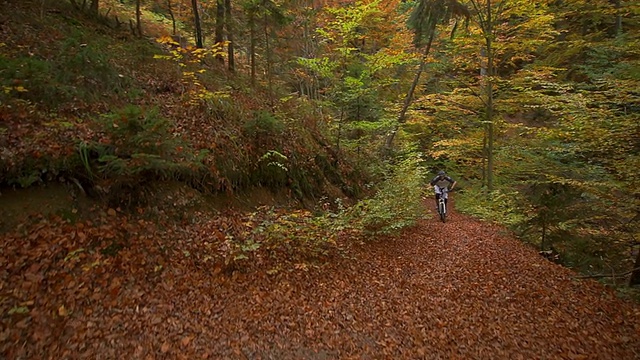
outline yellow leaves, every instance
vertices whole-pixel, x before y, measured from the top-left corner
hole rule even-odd
[[[470,149],[477,148],[481,143],[477,139],[471,138],[458,138],[454,139],[447,139],[436,142],[434,145],[435,150],[431,151],[430,155],[434,158],[438,158],[445,155],[450,156],[455,153],[458,154],[462,151],[466,151]]]
[[[19,93],[28,92],[28,90],[22,86],[2,86],[2,89],[5,94],[9,94],[10,92],[14,91]]]
[[[166,35],[156,39],[156,42],[163,44],[165,44],[179,46],[180,44],[174,40],[171,36],[166,36]]]

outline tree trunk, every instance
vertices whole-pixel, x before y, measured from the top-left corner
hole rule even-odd
[[[216,0],[216,15],[215,36],[215,40],[214,40],[216,44],[220,44],[224,41],[225,7],[225,0]],[[224,64],[224,58],[219,53],[216,58],[220,63]]]
[[[255,15],[255,11],[251,8],[249,16],[250,40],[250,71],[251,85],[254,86],[256,81],[256,58],[255,54],[256,44],[256,36]]]
[[[635,260],[634,269],[631,274],[629,285],[630,286],[640,285],[640,250],[639,250]]]
[[[614,3],[616,11],[615,35],[618,36],[622,35],[623,31],[622,26],[621,3],[621,0],[614,0]]]
[[[271,69],[272,61],[272,53],[269,40],[270,40],[269,29],[268,13],[266,10],[267,6],[266,5],[267,0],[263,0],[264,13],[263,16],[263,26],[265,41],[266,65],[266,72],[268,87],[269,91],[270,105],[273,105],[272,92],[272,73]]]
[[[197,0],[192,0],[192,4],[194,16],[195,28],[195,33],[196,47],[199,48],[203,48],[203,42],[202,31],[199,13],[198,11]]]
[[[415,75],[411,86],[405,98],[404,103],[399,115],[396,123],[392,132],[387,137],[385,144],[385,148],[388,152],[390,150],[395,136],[399,129],[400,125],[406,122],[406,113],[411,103],[420,78],[426,66],[426,59],[430,51],[433,41],[435,33],[435,28],[430,35],[422,58],[418,70]]]
[[[141,17],[141,0],[136,0],[136,23],[137,35],[138,37],[142,37],[143,33],[142,34]]]
[[[99,12],[99,0],[92,0],[91,3],[90,8],[90,12],[94,14],[98,14]]]
[[[616,10],[616,19],[614,31],[614,36],[618,36],[622,35],[622,16],[620,8],[622,7],[621,1],[619,0],[609,0],[609,4],[613,5]]]
[[[487,8],[488,12],[487,17],[487,31],[486,35],[487,59],[487,71],[488,75],[487,82],[487,102],[486,106],[487,124],[488,147],[487,150],[487,184],[489,192],[493,190],[493,176],[494,160],[493,156],[494,148],[494,134],[493,111],[493,102],[492,77],[494,74],[494,65],[493,67],[494,57],[492,51],[492,42],[493,31],[491,11],[491,0],[487,0]]]
[[[233,30],[234,32],[231,13],[231,0],[225,0],[225,11],[226,9],[225,21],[226,31],[228,43],[228,68],[231,73],[235,72],[234,48],[233,37]]]
[[[344,115],[344,107],[342,107],[340,112],[340,116],[338,124],[336,144],[336,161],[340,160],[340,156],[341,148],[340,150],[341,144],[341,140],[343,123]]]
[[[172,21],[172,34],[175,35],[176,35],[176,22],[174,12],[173,12],[171,0],[167,0],[168,11]]]

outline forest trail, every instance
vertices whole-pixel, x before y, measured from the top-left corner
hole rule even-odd
[[[51,256],[29,259],[38,247],[36,236],[22,244],[1,238],[0,271],[0,359],[389,359],[640,359],[640,306],[617,299],[613,292],[594,281],[573,279],[575,274],[538,256],[536,251],[509,237],[499,228],[453,212],[445,225],[433,217],[396,237],[355,246],[346,253],[318,266],[304,265],[270,275],[266,272],[220,273],[203,264],[193,267],[181,266],[178,260],[153,266],[154,256],[145,261],[127,261],[127,252],[120,253],[119,266],[89,278],[93,268],[84,265],[74,272],[53,269]],[[15,257],[20,265],[10,265],[10,259]],[[68,255],[64,262],[74,261]]]

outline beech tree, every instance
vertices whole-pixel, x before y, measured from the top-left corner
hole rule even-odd
[[[468,19],[470,14],[467,8],[460,2],[453,0],[421,0],[414,9],[408,23],[414,30],[414,45],[418,48],[424,48],[424,52],[421,58],[419,66],[412,83],[406,96],[401,110],[398,116],[397,123],[392,131],[387,137],[385,144],[385,148],[389,151],[400,125],[406,121],[406,113],[413,99],[415,91],[426,64],[426,59],[430,52],[436,32],[436,28],[438,24],[445,22],[452,18],[457,18],[464,17]],[[453,26],[452,35],[457,27],[457,23]]]
[[[225,15],[226,11],[225,10],[225,0],[216,0],[216,12],[215,33],[214,42],[218,44],[224,42],[224,37]],[[223,59],[222,55],[217,55],[216,58],[219,62],[224,63],[224,59]]]
[[[233,19],[232,16],[231,0],[225,0],[225,25],[227,37],[228,45],[228,68],[231,73],[235,72],[234,35]]]
[[[202,30],[199,12],[198,8],[198,4],[197,0],[192,0],[192,7],[194,18],[195,35],[196,45],[197,48],[204,48]]]

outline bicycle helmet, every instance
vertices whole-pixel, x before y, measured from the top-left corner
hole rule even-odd
[[[446,173],[444,170],[440,170],[438,173],[439,176],[443,176],[447,174]]]

